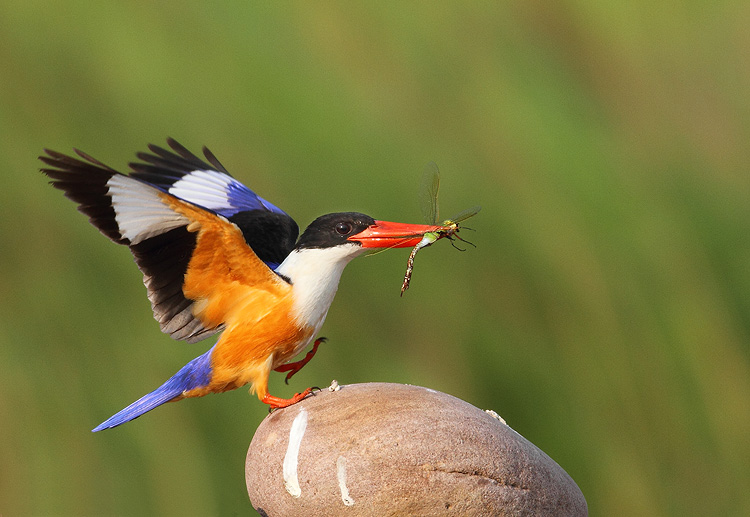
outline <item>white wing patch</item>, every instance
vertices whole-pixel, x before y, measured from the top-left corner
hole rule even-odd
[[[115,218],[120,234],[129,240],[133,245],[176,228],[189,224],[189,219],[182,215],[175,212],[162,202],[159,189],[123,175],[116,174],[107,181],[108,192],[112,200],[112,206],[115,212]]]
[[[171,195],[213,211],[217,211],[231,206],[227,193],[231,185],[235,184],[236,180],[221,172],[210,170],[197,170],[187,174],[173,184],[168,191]]]

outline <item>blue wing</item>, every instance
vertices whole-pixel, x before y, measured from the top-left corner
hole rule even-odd
[[[130,176],[146,182],[176,197],[221,215],[237,225],[242,231],[247,243],[264,263],[274,271],[293,248],[299,232],[296,222],[281,209],[259,196],[243,184],[233,178],[213,154],[205,146],[203,150],[207,162],[192,153],[173,139],[168,138],[167,142],[172,151],[153,145],[148,146],[151,153],[141,152],[136,155],[143,163],[130,163],[131,172]]]
[[[284,211],[256,194],[243,184],[234,179],[210,151],[204,147],[203,151],[210,164],[195,155],[173,139],[168,138],[167,143],[174,152],[162,148],[152,144],[148,146],[152,154],[141,152],[136,156],[145,163],[131,163],[130,167],[134,171],[131,175],[158,187],[179,198],[215,212],[228,218],[242,211],[263,210],[289,217]]]

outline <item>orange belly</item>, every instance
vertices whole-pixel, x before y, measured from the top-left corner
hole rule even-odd
[[[257,295],[246,301],[244,306],[230,312],[237,314],[234,322],[228,322],[226,329],[212,352],[211,361],[212,370],[210,383],[206,386],[183,393],[183,397],[193,397],[235,389],[250,383],[252,392],[256,392],[261,401],[268,392],[268,378],[273,368],[289,360],[313,339],[313,327],[300,327],[294,322],[291,311],[292,307],[292,297],[290,291],[279,297],[268,292],[262,292],[260,301]]]

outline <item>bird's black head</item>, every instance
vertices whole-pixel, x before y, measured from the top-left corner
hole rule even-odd
[[[314,220],[306,229],[300,237],[295,247],[297,249],[328,248],[352,242],[347,239],[362,232],[370,226],[375,224],[375,220],[371,217],[362,213],[350,212],[326,214]]]

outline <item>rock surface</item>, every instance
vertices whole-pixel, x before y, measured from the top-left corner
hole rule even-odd
[[[527,515],[584,516],[588,514],[586,502],[579,488],[566,472],[543,452],[509,427],[494,412],[485,412],[455,397],[425,388],[397,384],[370,383],[342,386],[336,391],[324,390],[290,407],[274,411],[261,423],[249,447],[246,463],[246,479],[250,500],[262,516],[358,516],[417,515],[423,516]]]

